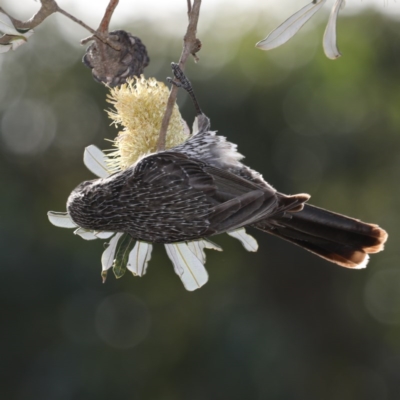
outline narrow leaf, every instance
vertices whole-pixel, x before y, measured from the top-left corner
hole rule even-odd
[[[58,227],[65,228],[76,228],[78,227],[72,220],[67,212],[57,212],[49,211],[47,214],[49,221],[54,225]]]
[[[125,273],[126,271],[129,255],[133,247],[135,242],[133,238],[128,234],[124,234],[123,238],[119,241],[118,246],[113,264],[113,270],[114,274],[117,279],[121,278]]]
[[[14,38],[10,41],[11,47],[12,45],[12,50],[15,50],[22,45],[26,43],[26,39],[18,38]]]
[[[214,243],[208,240],[204,239],[199,239],[201,240],[195,240],[188,242],[187,243],[187,244],[189,248],[192,252],[200,261],[203,265],[205,264],[206,260],[206,255],[204,251],[205,248],[220,251],[222,251],[222,248]]]
[[[264,39],[256,44],[256,47],[265,50],[269,50],[277,47],[285,43],[294,36],[309,19],[323,6],[326,0],[317,0],[299,10],[273,31]]]
[[[192,128],[192,135],[196,135],[199,131],[199,126],[198,117],[196,116],[193,123]]]
[[[114,235],[116,233],[114,232],[101,231],[99,232],[94,232],[94,234],[97,238],[102,239],[107,239]]]
[[[189,292],[197,289],[204,285],[208,280],[208,274],[204,266],[200,261],[190,250],[186,243],[177,243],[173,244],[166,244],[165,247],[169,257],[173,263],[175,272],[179,275],[185,287]]]
[[[239,240],[242,244],[245,249],[250,252],[256,252],[258,249],[258,244],[257,242],[251,235],[247,234],[245,228],[241,228],[234,231],[228,232],[227,231],[228,235],[229,235]]]
[[[100,149],[93,145],[89,145],[91,146],[86,147],[84,153],[84,164],[92,173],[101,178],[107,178],[110,174],[107,168],[106,160],[106,156]]]
[[[93,240],[97,239],[97,237],[94,233],[93,231],[82,228],[79,228],[74,231],[75,236],[76,235],[80,235],[79,236],[86,240]]]
[[[150,260],[153,246],[149,243],[145,242],[137,241],[135,246],[131,252],[130,252],[128,261],[127,265],[127,269],[131,271],[134,276],[143,276],[146,272],[148,264]]]
[[[33,30],[29,30],[24,34],[21,33],[17,36],[13,36],[10,41],[10,45],[12,46],[12,50],[15,50],[22,45],[26,43],[29,37],[33,34]]]
[[[113,264],[114,260],[114,258],[118,241],[123,234],[124,233],[117,233],[111,240],[107,247],[102,254],[101,260],[102,266],[102,270],[104,271],[108,270]]]
[[[326,56],[331,59],[335,59],[340,58],[341,54],[337,46],[337,39],[336,28],[337,20],[339,12],[344,6],[345,2],[344,0],[336,0],[334,7],[332,9],[326,29],[324,34],[323,41],[323,45],[324,51]]]
[[[103,239],[107,239],[114,235],[115,233],[116,232],[112,232],[100,231],[101,232],[89,230],[82,228],[78,228],[78,229],[74,231],[74,234],[81,236],[83,239],[88,240]]]

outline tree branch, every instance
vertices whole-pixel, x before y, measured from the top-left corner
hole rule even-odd
[[[0,11],[8,15],[17,29],[29,30],[34,28],[40,24],[50,15],[58,11],[58,6],[55,0],[41,0],[41,7],[36,14],[33,15],[29,20],[25,21],[21,21],[16,19],[11,16],[0,7]]]
[[[201,0],[194,0],[192,7],[191,0],[187,0],[188,8],[188,15],[189,21],[186,33],[184,39],[183,49],[180,57],[179,64],[180,68],[183,70],[188,57],[191,53],[197,62],[198,60],[196,53],[201,49],[201,43],[196,36],[199,16],[201,4]],[[157,147],[157,151],[161,151],[165,150],[166,136],[169,123],[177,96],[178,88],[174,85],[172,85],[167,103],[166,110],[162,122]]]
[[[108,45],[118,52],[121,49],[120,46],[111,40],[108,34],[110,20],[120,0],[110,0],[105,12],[105,13],[99,26],[92,36],[90,36],[81,40],[81,44],[85,44],[93,40],[100,40],[107,45]]]
[[[97,31],[103,34],[108,34],[109,24],[114,11],[117,6],[119,2],[119,0],[110,0],[102,20]]]
[[[17,29],[28,30],[32,29],[39,25],[49,16],[57,11],[58,11],[58,6],[55,0],[41,0],[41,7],[36,14],[33,15],[29,20],[25,21],[21,21],[14,18],[7,13],[4,9],[0,7],[0,11],[9,16],[14,25]],[[0,39],[0,44],[8,44],[13,37],[10,35],[3,35]]]
[[[190,15],[192,7],[191,0],[187,0],[188,15],[189,21],[190,19]]]
[[[76,23],[80,25],[90,32],[95,35],[96,33],[96,31],[87,25],[82,21],[78,19],[64,10],[57,6],[57,11],[63,15]]]
[[[112,15],[119,1],[117,0],[110,0],[109,4],[106,10],[105,14],[98,30],[94,30],[83,22],[59,7],[55,0],[41,0],[41,6],[37,13],[32,16],[28,21],[21,21],[16,19],[11,16],[0,7],[0,11],[9,16],[14,25],[18,29],[28,30],[34,28],[39,25],[48,17],[57,11],[92,33],[92,35],[88,41],[93,39],[94,37],[109,45],[118,51],[120,48],[115,48],[115,44],[112,44],[108,39],[108,26]],[[10,35],[3,35],[0,39],[0,44],[8,44],[13,37]]]

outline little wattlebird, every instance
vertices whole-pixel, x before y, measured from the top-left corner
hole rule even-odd
[[[382,251],[388,234],[377,225],[366,223],[307,204],[309,194],[285,195],[278,192],[264,180],[260,174],[239,162],[242,157],[236,150],[236,146],[210,130],[210,122],[198,105],[190,83],[177,64],[172,64],[175,80],[168,79],[174,84],[185,89],[193,99],[196,108],[198,129],[186,142],[167,150],[145,156],[129,167],[106,178],[83,182],[69,196],[67,208],[71,218],[80,227],[97,231],[111,231],[127,233],[137,240],[154,243],[168,243],[183,242],[203,238],[249,226],[285,239],[329,261],[348,268],[364,268],[368,261],[368,254]]]

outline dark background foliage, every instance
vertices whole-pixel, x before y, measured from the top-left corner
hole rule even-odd
[[[246,162],[283,193],[310,192],[313,204],[382,225],[391,235],[384,253],[373,256],[367,270],[353,271],[340,268],[276,238],[251,231],[261,246],[256,254],[246,252],[236,241],[224,235],[214,239],[225,248],[223,253],[209,252],[207,265],[211,280],[201,289],[192,293],[185,291],[162,247],[157,245],[145,277],[116,279],[111,275],[103,286],[100,276],[101,241],[88,242],[48,223],[47,210],[64,211],[67,195],[80,181],[93,178],[82,162],[83,147],[93,143],[104,149],[117,133],[105,116],[107,90],[92,80],[89,72],[80,61],[84,49],[71,45],[55,22],[48,20],[22,48],[0,57],[0,157],[1,261],[0,398],[12,400],[127,399],[271,399],[382,400],[397,399],[400,388],[400,265],[399,244],[400,102],[400,24],[371,12],[341,20],[339,40],[344,57],[334,63],[325,58],[321,49],[322,26],[300,34],[288,44],[269,53],[254,50],[254,43],[265,34],[265,26],[255,26],[241,34],[235,26],[200,31],[203,47],[198,66],[190,61],[187,70],[201,103],[217,131],[239,145],[239,151],[246,155]],[[171,75],[169,63],[178,59],[182,39],[162,34],[146,22],[135,24],[135,32],[146,43],[152,60],[146,74],[162,80]],[[184,117],[191,122],[195,113],[182,92],[179,97]]]

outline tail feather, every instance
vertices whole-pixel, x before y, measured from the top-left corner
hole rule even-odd
[[[348,268],[365,268],[369,258],[368,254],[382,251],[388,235],[385,231],[375,224],[370,224],[316,207],[305,203],[303,210],[295,213],[287,213],[278,219],[274,220],[264,220],[254,225],[257,228],[289,241],[329,261]]]

